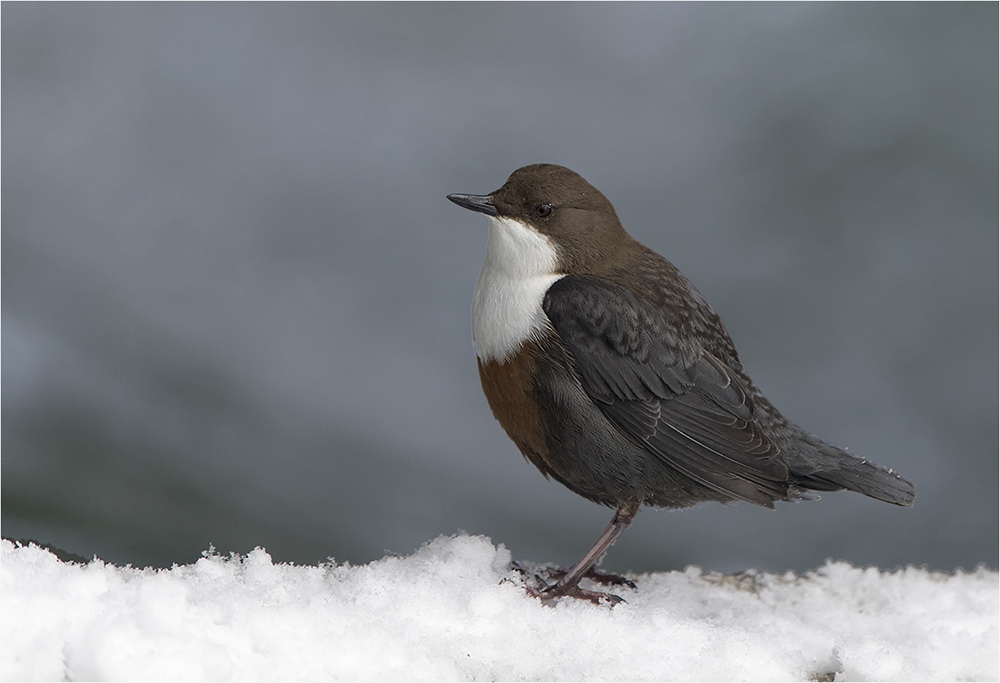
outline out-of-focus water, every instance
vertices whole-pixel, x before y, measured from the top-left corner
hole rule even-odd
[[[720,311],[754,380],[787,415],[828,440],[897,469],[917,484],[917,506],[907,511],[843,492],[769,513],[742,505],[643,513],[607,559],[611,569],[719,568],[806,569],[832,557],[862,564],[921,564],[943,569],[997,562],[998,456],[998,9],[996,4],[781,5],[232,4],[4,4],[2,10],[2,530],[5,537],[34,537],[79,554],[141,565],[190,562],[212,543],[222,552],[265,546],[276,560],[363,562],[459,529],[489,535],[526,559],[572,563],[596,538],[612,514],[545,480],[522,458],[494,421],[479,388],[467,314],[485,243],[485,220],[446,202],[447,192],[489,193],[520,165],[545,161],[571,166],[608,195],[631,234],[674,261]]]

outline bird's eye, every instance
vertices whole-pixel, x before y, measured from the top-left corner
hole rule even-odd
[[[553,211],[553,207],[549,204],[542,204],[535,207],[535,211],[536,215],[542,218],[546,218],[550,216]]]

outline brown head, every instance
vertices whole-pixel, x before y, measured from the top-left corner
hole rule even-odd
[[[605,263],[633,241],[622,226],[610,201],[581,176],[567,168],[552,164],[535,164],[516,169],[501,188],[488,195],[448,195],[450,200],[463,207],[492,216],[514,220],[547,237],[558,252],[559,272],[579,274],[593,272],[599,264]]]

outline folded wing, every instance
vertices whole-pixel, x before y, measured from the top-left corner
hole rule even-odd
[[[623,287],[594,276],[572,275],[561,278],[547,292],[542,306],[574,364],[585,391],[605,415],[620,431],[668,466],[710,488],[742,501],[773,508],[773,501],[787,498],[788,470],[778,457],[778,449],[754,419],[753,397],[736,372],[706,350],[679,341],[685,337],[652,305]]]

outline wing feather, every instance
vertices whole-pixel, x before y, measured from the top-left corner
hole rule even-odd
[[[755,420],[753,397],[736,372],[706,350],[681,342],[684,337],[656,307],[619,285],[594,276],[572,275],[561,278],[547,291],[542,307],[576,367],[583,388],[612,424],[662,462],[694,480],[724,494],[762,506],[773,507],[773,501],[787,498],[788,469],[778,456],[779,450]]]

